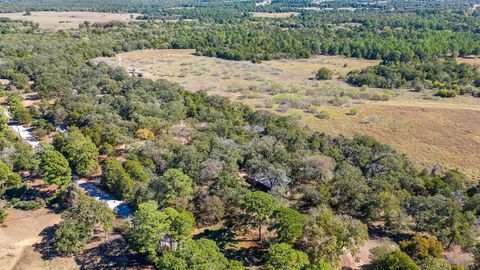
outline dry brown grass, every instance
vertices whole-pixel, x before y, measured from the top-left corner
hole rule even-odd
[[[360,111],[358,115],[352,116],[347,115],[349,108],[328,106],[324,109],[332,113],[331,119],[319,119],[311,115],[305,115],[303,121],[313,128],[325,131],[329,133],[350,135],[359,134],[364,134],[372,136],[382,142],[390,145],[407,154],[421,165],[431,167],[437,163],[444,164],[451,168],[457,168],[471,176],[480,177],[480,169],[478,165],[480,161],[480,111],[478,107],[475,109],[453,108],[438,106],[434,107],[430,104],[415,106],[408,105],[403,106],[394,102],[384,102],[380,103],[368,103],[357,105]]]
[[[50,227],[60,222],[61,218],[59,214],[56,214],[45,208],[32,211],[24,211],[16,209],[10,209],[9,214],[6,220],[0,228],[0,270],[15,269],[16,265],[23,261],[24,252],[26,248],[31,247],[42,240],[40,234],[45,228]]]
[[[370,250],[377,247],[392,247],[394,248],[398,245],[389,238],[374,238],[366,241],[363,245],[359,247],[357,254],[353,255],[349,252],[344,254],[340,257],[340,267],[343,267],[347,269],[363,269],[364,266],[371,264],[372,260],[372,255]]]
[[[461,63],[465,63],[473,65],[479,65],[480,67],[480,59],[479,57],[465,58],[459,57],[458,59],[457,57],[457,62]]]
[[[450,99],[432,99],[431,93],[415,93],[404,90],[399,91],[387,101],[368,101],[360,99],[348,99],[339,106],[333,106],[329,103],[336,95],[356,93],[366,93],[348,85],[339,79],[350,71],[377,64],[373,61],[351,59],[335,56],[317,56],[303,60],[283,60],[271,61],[255,64],[245,61],[239,62],[229,61],[213,58],[193,56],[194,50],[150,50],[122,54],[123,66],[128,69],[133,67],[144,74],[147,78],[169,80],[183,85],[187,90],[196,91],[204,89],[211,93],[238,99],[256,108],[274,111],[284,114],[296,114],[299,119],[314,129],[325,131],[332,134],[363,134],[370,135],[382,142],[386,143],[407,154],[420,165],[430,167],[439,162],[451,168],[457,168],[471,176],[480,177],[480,120],[480,99],[463,96]],[[326,81],[312,80],[314,73],[321,67],[326,67],[334,71],[334,79]],[[317,119],[314,114],[306,112],[306,107],[316,104],[319,109],[330,112],[331,119]],[[282,98],[294,99],[302,104],[298,108],[292,108],[291,104],[279,105]],[[352,107],[357,107],[360,112],[354,116],[346,115]],[[117,58],[100,59],[111,64],[116,64]],[[369,89],[370,93],[385,93],[382,89]]]
[[[300,13],[296,12],[280,12],[276,13],[262,12],[253,12],[251,13],[252,17],[265,18],[287,18],[292,16],[296,16]]]
[[[120,54],[122,61],[122,66],[127,69],[133,69],[142,72],[147,78],[158,79],[166,79],[182,84],[187,89],[192,91],[207,90],[218,92],[226,92],[234,86],[240,86],[246,88],[253,86],[258,86],[264,83],[276,83],[281,84],[283,88],[296,87],[307,87],[317,89],[333,88],[338,89],[354,89],[341,81],[337,80],[339,76],[346,75],[349,71],[375,65],[379,62],[377,61],[348,59],[340,56],[316,56],[309,59],[267,61],[260,64],[254,64],[248,61],[231,61],[215,58],[193,56],[194,50],[147,50],[143,51],[136,51]],[[321,67],[327,67],[334,72],[334,80],[320,82],[313,79],[315,72]],[[114,65],[118,63],[118,57],[112,58],[102,58],[96,59]]]
[[[28,20],[39,24],[40,28],[49,30],[70,29],[78,28],[78,24],[88,21],[92,23],[105,23],[114,20],[127,22],[132,20],[131,17],[132,14],[134,18],[141,14],[115,13],[85,12],[57,12],[44,11],[40,12],[34,12],[29,16],[25,16],[24,13],[1,13],[0,17],[6,17],[17,20]]]

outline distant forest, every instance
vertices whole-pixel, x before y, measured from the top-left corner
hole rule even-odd
[[[377,248],[372,265],[377,270],[413,269],[465,269],[447,261],[443,252],[455,247],[480,258],[478,219],[480,212],[480,184],[459,171],[438,166],[431,170],[415,166],[405,155],[367,136],[332,136],[306,128],[292,118],[254,110],[248,106],[202,92],[190,93],[177,84],[131,76],[124,69],[93,63],[93,58],[142,49],[193,48],[201,55],[232,60],[266,61],[273,59],[306,58],[319,54],[382,60],[380,65],[351,73],[345,79],[351,84],[387,88],[412,87],[437,89],[439,95],[478,94],[480,75],[477,67],[456,63],[457,56],[480,55],[479,12],[454,1],[445,1],[428,11],[422,4],[415,12],[412,7],[426,1],[393,1],[387,5],[399,10],[378,8],[361,11],[300,11],[299,16],[287,18],[254,18],[247,12],[255,9],[255,2],[180,1],[100,2],[83,0],[79,1],[17,1],[0,4],[1,11],[81,10],[145,12],[138,22],[97,25],[85,22],[77,30],[43,31],[36,24],[6,19],[0,20],[0,78],[10,81],[1,91],[12,117],[21,124],[33,127],[35,136],[51,138],[51,143],[42,145],[38,153],[19,141],[7,127],[8,120],[2,111],[0,118],[0,195],[15,203],[28,188],[21,182],[21,172],[38,173],[48,183],[57,185],[59,191],[43,202],[25,208],[45,205],[63,212],[63,221],[56,227],[54,249],[60,256],[80,253],[90,241],[96,229],[111,230],[115,219],[107,207],[80,193],[71,184],[73,174],[86,177],[102,168],[101,186],[136,210],[132,220],[122,227],[130,248],[138,252],[144,261],[160,269],[243,269],[255,266],[264,269],[337,269],[340,257],[348,251],[354,253],[374,233],[398,239],[398,248]],[[255,234],[253,250],[233,249],[225,244],[236,236]],[[272,6],[258,9],[293,9],[303,5],[303,1],[273,1]],[[35,91],[41,100],[36,106],[24,107],[22,94]],[[324,3],[329,6],[365,7],[367,2],[334,1]],[[178,22],[157,21],[163,15],[179,18]],[[195,9],[167,9],[171,6],[191,6]],[[194,228],[207,229],[194,237]],[[1,210],[0,217],[6,215],[6,208]]]

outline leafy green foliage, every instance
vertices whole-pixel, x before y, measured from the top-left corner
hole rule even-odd
[[[89,229],[85,224],[81,224],[74,220],[66,220],[59,223],[57,228],[55,232],[55,248],[58,253],[65,254],[74,254],[82,251],[84,247],[87,243],[91,235],[91,231]]]
[[[120,161],[113,157],[106,160],[102,168],[102,183],[111,191],[120,198],[127,198],[133,190],[133,181],[123,167]]]
[[[480,78],[480,72],[474,67],[466,63],[459,64],[454,61],[435,60],[431,61],[396,64],[384,65],[380,65],[375,67],[371,67],[360,71],[354,71],[349,74],[347,81],[352,84],[359,86],[367,85],[371,87],[388,88],[413,87],[421,85],[423,87],[438,89],[437,95],[444,97],[454,97],[459,91],[459,87],[472,86],[477,78]]]
[[[417,227],[418,228],[422,227],[435,236],[449,249],[453,243],[465,247],[472,246],[475,242],[472,237],[477,234],[476,221],[474,213],[467,211],[462,211],[461,206],[455,202],[455,199],[446,197],[442,195],[434,195],[436,196],[424,197],[414,197],[409,204],[408,211],[414,215]]]
[[[189,240],[182,242],[178,248],[167,252],[162,256],[157,265],[159,269],[185,270],[190,269],[203,269],[222,270],[233,269],[240,270],[245,268],[235,261],[230,261],[222,254],[214,241],[203,238],[198,240]]]
[[[8,216],[9,213],[8,212],[9,208],[7,207],[2,207],[0,210],[0,224],[2,224]]]
[[[164,172],[162,176],[157,179],[153,180],[150,185],[149,194],[147,194],[147,198],[156,198],[161,205],[173,205],[177,203],[183,204],[184,203],[192,198],[193,190],[193,184],[191,178],[187,175],[183,173],[181,169],[175,169],[171,168]]]
[[[319,69],[316,74],[315,77],[317,80],[330,80],[332,77],[332,71],[327,68],[323,67]]]
[[[452,267],[450,263],[446,259],[442,258],[434,258],[431,257],[424,259],[421,264],[422,269],[437,270],[445,270],[452,269]]]
[[[395,251],[385,256],[380,258],[375,264],[375,270],[420,270],[420,268],[415,262],[415,261],[406,254],[400,251]]]
[[[137,160],[127,160],[124,165],[124,167],[126,171],[135,182],[146,183],[150,180],[150,176],[149,174],[142,164]]]
[[[82,251],[84,247],[91,239],[94,233],[95,226],[98,226],[104,230],[109,231],[112,229],[115,218],[111,210],[105,205],[86,195],[79,193],[79,199],[76,205],[66,211],[62,216],[64,220],[58,224],[58,226],[55,232],[54,243],[56,251],[61,254],[74,254]]]
[[[195,220],[192,213],[187,211],[181,211],[179,212],[173,208],[167,208],[164,210],[167,215],[170,222],[170,226],[168,236],[176,241],[182,241],[190,238],[193,236],[193,232],[195,225]]]
[[[430,236],[431,235],[417,233],[411,239],[400,242],[400,246],[401,250],[413,258],[420,260],[430,257],[443,257],[443,247],[441,243],[434,237]]]
[[[242,218],[247,224],[253,228],[258,228],[258,234],[259,240],[262,240],[262,226],[266,224],[271,218],[275,210],[278,206],[276,201],[274,197],[267,193],[258,191],[248,193],[245,197],[244,202],[242,209],[244,210],[245,214]]]
[[[47,150],[41,153],[41,154],[39,167],[43,178],[47,183],[54,184],[58,185],[61,189],[65,189],[71,182],[71,170],[69,166],[68,160],[59,152],[54,150]]]
[[[305,226],[303,238],[305,250],[309,255],[311,261],[313,262],[326,261],[336,263],[340,255],[342,255],[345,251],[347,249],[354,253],[356,250],[368,237],[367,227],[359,221],[354,219],[349,216],[336,216],[331,212],[326,210],[321,213],[313,217]]]
[[[7,125],[9,120],[6,114],[6,112],[1,106],[0,108],[0,132],[1,132],[5,131],[8,127]]]
[[[276,240],[285,243],[294,244],[301,240],[303,233],[303,227],[307,221],[307,217],[304,215],[293,209],[284,207],[280,207],[273,211],[272,215],[273,219],[270,229],[275,230],[277,235]]]
[[[146,255],[151,262],[158,262],[161,251],[170,249],[174,247],[181,241],[191,239],[195,223],[192,213],[184,211],[179,212],[173,208],[167,208],[163,210],[158,210],[158,204],[153,201],[149,201],[140,204],[136,212],[130,228],[128,231],[128,238],[131,246],[136,250]]]
[[[136,4],[152,12],[141,17],[146,20],[125,25],[117,23],[98,25],[83,23],[78,30],[44,32],[32,25],[0,19],[1,47],[0,77],[12,81],[7,90],[29,90],[29,79],[34,81],[32,88],[56,104],[48,105],[46,99],[37,109],[23,110],[18,94],[7,99],[22,115],[45,135],[57,126],[69,127],[69,133],[55,136],[54,143],[57,150],[65,155],[74,171],[85,176],[98,168],[98,147],[111,158],[105,163],[104,178],[110,189],[139,208],[129,231],[130,243],[159,267],[201,269],[205,259],[212,269],[242,269],[238,263],[227,262],[215,246],[209,251],[190,239],[194,222],[191,213],[167,207],[191,209],[203,224],[222,223],[228,235],[234,228],[232,220],[245,229],[269,230],[270,242],[291,244],[311,257],[311,269],[331,269],[346,250],[353,251],[366,237],[366,227],[355,219],[386,224],[385,231],[416,230],[434,235],[446,247],[457,244],[470,249],[478,237],[475,221],[479,194],[477,183],[458,173],[449,172],[432,175],[425,171],[420,171],[403,155],[369,137],[328,136],[301,126],[292,118],[254,110],[244,105],[202,92],[190,93],[177,84],[129,76],[125,70],[89,60],[102,56],[113,56],[118,52],[156,48],[195,48],[197,54],[236,60],[263,60],[310,56],[314,54],[335,55],[382,60],[381,65],[349,74],[347,80],[358,85],[373,85],[390,88],[407,86],[418,90],[429,89],[450,95],[477,93],[480,80],[474,68],[441,58],[462,56],[479,53],[478,12],[469,9],[449,10],[463,5],[447,0],[441,5],[449,9],[417,12],[412,1],[395,1],[354,12],[338,11],[302,11],[295,17],[284,19],[253,18],[247,13],[255,9],[253,2],[232,3],[206,2],[192,4],[195,9],[159,10],[159,6],[171,7],[170,3],[128,3],[113,1],[96,5],[95,9],[140,11]],[[36,170],[35,156],[29,146],[22,145],[7,130],[0,131],[1,160],[11,169],[5,171]],[[79,251],[90,239],[90,226],[66,219],[58,231],[59,250],[66,253]],[[286,10],[296,6],[341,7],[346,6],[365,7],[365,2],[339,1],[320,3],[279,0],[257,10]],[[265,177],[273,184],[269,194],[249,191],[243,183],[243,172],[252,181]],[[195,22],[158,23],[153,20],[163,15],[178,18],[198,18]],[[89,0],[83,1],[55,3],[61,8],[77,8],[87,5]],[[23,8],[30,0],[23,0],[8,8]],[[161,209],[155,205],[142,208],[142,202],[156,201]],[[43,1],[34,4],[35,10],[46,6]],[[123,166],[111,157],[128,160]],[[317,215],[315,207],[330,209]],[[282,184],[282,179],[292,179],[289,185]],[[441,265],[440,260],[432,261],[431,265]],[[328,119],[328,112],[317,115]],[[136,134],[141,129],[151,131]]]
[[[0,160],[0,194],[3,194],[4,191],[9,188],[15,187],[21,184],[21,177],[17,173],[13,172],[11,167],[7,164],[4,162]]]
[[[34,200],[29,200],[25,201],[19,200],[16,198],[15,198],[9,203],[15,208],[16,208],[24,210],[36,210],[46,206],[45,200],[38,198]]]
[[[132,226],[128,233],[128,238],[132,247],[139,252],[145,254],[149,260],[154,261],[158,259],[158,252],[161,246],[161,242],[165,239],[166,234],[168,231],[169,225],[167,222],[167,215],[163,212],[159,211],[157,203],[150,201],[139,205],[132,222]]]
[[[60,135],[54,138],[54,143],[55,147],[66,156],[74,170],[81,175],[87,175],[98,169],[98,150],[89,137],[85,137],[78,129],[73,129],[65,135]]]
[[[303,252],[293,249],[291,245],[283,243],[279,244],[271,245],[267,258],[267,262],[265,266],[267,270],[275,270],[279,269],[284,270],[292,270],[301,269],[308,265],[309,263],[308,255]]]

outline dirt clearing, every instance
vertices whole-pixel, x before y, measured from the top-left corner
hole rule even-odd
[[[5,17],[16,20],[25,20],[32,21],[39,24],[39,27],[43,29],[53,30],[68,29],[73,29],[78,28],[79,24],[88,21],[92,23],[106,23],[112,21],[122,21],[126,22],[131,21],[141,14],[117,13],[86,12],[54,12],[47,11],[43,12],[31,12],[31,15],[25,17],[24,13],[0,13],[0,17]]]
[[[260,12],[253,12],[251,13],[252,17],[263,18],[288,18],[294,16],[296,16],[300,13],[296,12],[280,12],[276,13]]]
[[[24,252],[27,248],[31,248],[35,244],[41,242],[42,238],[41,234],[44,229],[55,225],[60,222],[61,218],[59,214],[56,214],[46,208],[42,208],[34,211],[26,211],[15,209],[9,209],[9,214],[5,222],[0,227],[0,270],[15,269],[21,269],[16,267],[17,264],[23,261]]]

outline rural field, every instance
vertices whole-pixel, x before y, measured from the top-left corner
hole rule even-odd
[[[194,56],[194,50],[147,50],[125,53],[113,58],[99,58],[95,60],[117,65],[120,58],[123,68],[143,73],[146,78],[167,80],[179,83],[191,91],[206,90],[210,93],[225,96],[242,101],[259,109],[274,111],[283,114],[294,114],[302,122],[312,128],[332,134],[367,134],[405,153],[420,165],[431,167],[438,163],[448,167],[457,168],[474,177],[480,177],[480,155],[480,99],[463,96],[447,99],[434,98],[430,92],[416,93],[406,90],[363,89],[351,86],[339,79],[350,71],[379,64],[375,61],[350,59],[339,56],[315,56],[309,59],[295,60],[277,60],[254,64],[247,61],[228,61],[220,59]],[[321,81],[314,80],[314,74],[321,67],[326,67],[334,72],[333,80]],[[475,59],[463,59],[470,62],[479,61]]]
[[[60,215],[47,208],[41,208],[37,210],[24,211],[17,209],[10,209],[8,217],[0,228],[0,270],[14,269],[17,270],[63,269],[61,270],[80,269],[150,269],[144,265],[138,267],[127,250],[125,241],[120,234],[113,233],[104,235],[95,236],[94,240],[89,244],[84,252],[76,256],[64,257],[56,256],[52,248],[52,238],[54,230],[54,226],[62,220]]]
[[[132,20],[141,14],[117,13],[84,12],[77,11],[63,12],[43,11],[41,12],[33,12],[27,16],[23,13],[0,13],[0,17],[5,17],[16,20],[23,20],[32,21],[39,24],[39,28],[49,30],[74,29],[78,28],[79,24],[88,21],[92,23],[106,23],[114,20],[127,22]]]
[[[23,260],[26,250],[33,249],[33,245],[40,243],[42,239],[41,234],[44,229],[52,226],[60,222],[61,218],[59,214],[56,214],[45,208],[33,211],[11,210],[8,217],[0,228],[0,269],[23,269],[21,268],[14,268]],[[35,219],[35,223],[31,221]]]
[[[296,16],[300,13],[296,12],[281,12],[277,13],[259,12],[253,12],[251,13],[253,17],[264,18],[287,18],[292,16]]]

